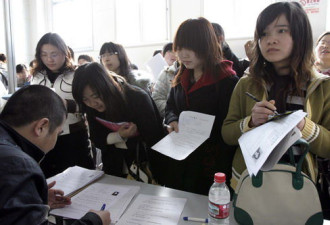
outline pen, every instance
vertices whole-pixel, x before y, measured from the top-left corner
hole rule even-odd
[[[257,102],[260,102],[260,100],[258,99],[253,95],[248,92],[245,92],[246,95],[252,99]],[[274,111],[274,114],[277,115],[278,115],[278,113],[275,109]]]
[[[185,221],[200,222],[204,223],[208,223],[208,219],[201,218],[187,217],[183,217],[184,222]]]
[[[173,129],[170,125],[164,124],[163,126],[166,128],[171,129]]]
[[[101,208],[100,210],[103,211],[105,209],[106,205],[105,203],[104,203]]]

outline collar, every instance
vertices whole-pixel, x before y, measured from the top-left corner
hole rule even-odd
[[[1,141],[1,142],[4,140],[14,145],[15,145],[19,146],[22,150],[24,152],[34,159],[35,161],[39,163],[41,161],[45,154],[42,150],[28,140],[22,136],[12,128],[6,123],[4,121],[0,120],[0,129],[2,128],[8,134],[6,135],[2,134]]]
[[[224,60],[220,62],[220,66],[223,68],[223,72],[220,73],[216,76],[212,75],[209,71],[204,72],[200,79],[189,88],[190,84],[190,71],[193,71],[186,68],[183,72],[181,78],[181,84],[186,94],[186,95],[190,93],[203,87],[211,85],[218,82],[223,79],[225,78],[236,74],[234,70],[232,68],[233,63],[232,62],[227,60]]]

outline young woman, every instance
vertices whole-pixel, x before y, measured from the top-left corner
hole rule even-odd
[[[298,2],[279,2],[269,6],[261,12],[257,20],[254,41],[253,56],[248,74],[239,81],[232,96],[228,113],[223,125],[222,134],[226,143],[237,146],[239,137],[245,132],[265,123],[269,115],[273,115],[273,111],[282,112],[301,109],[309,114],[297,124],[302,134],[302,138],[309,142],[311,154],[306,159],[308,173],[315,182],[316,178],[312,156],[317,155],[328,158],[330,157],[330,77],[317,73],[313,71],[313,44],[311,27],[307,15]],[[241,175],[246,168],[241,150],[237,149],[233,162],[233,174],[231,184],[234,189]],[[247,91],[263,101],[257,103],[244,94]]]
[[[74,74],[74,67],[71,61],[71,58],[69,50],[62,38],[57,33],[46,33],[39,41],[36,48],[34,66],[32,71],[33,77],[31,81],[31,84],[43,85],[51,88],[65,100],[67,105],[68,115],[66,122],[63,128],[63,132],[59,137],[54,149],[48,153],[42,161],[40,165],[46,177],[47,178],[61,172],[67,168],[76,165],[90,169],[95,168],[90,152],[87,128],[82,114],[78,113],[76,105],[72,95],[72,82]]]
[[[103,170],[108,174],[123,177],[127,175],[127,166],[131,165],[132,161],[136,159],[136,152],[138,147],[141,159],[149,160],[151,165],[152,173],[159,183],[163,183],[162,175],[165,175],[166,167],[163,157],[155,151],[151,151],[150,147],[160,140],[163,136],[163,130],[159,114],[153,101],[149,95],[141,89],[125,82],[123,78],[113,73],[109,73],[103,66],[97,63],[91,63],[80,66],[76,71],[72,89],[74,97],[81,108],[82,112],[86,113],[90,130],[91,139],[97,148],[101,149],[102,153]],[[109,129],[99,122],[96,117],[115,123],[124,122],[120,126],[119,130]],[[145,143],[146,149],[142,148]]]
[[[132,70],[132,65],[129,60],[127,56],[126,52],[123,46],[119,44],[116,44],[112,42],[107,42],[102,45],[100,52],[100,60],[101,64],[105,66],[108,70],[113,72],[125,78],[125,79],[129,84],[137,86],[143,89],[149,93],[151,89],[151,79],[150,74],[136,70]]]
[[[330,31],[323,33],[318,39],[316,43],[316,47],[315,52],[316,50],[316,56],[317,60],[315,64],[315,65],[317,69],[320,73],[325,74],[330,76]]]
[[[180,69],[173,82],[173,86],[170,92],[165,111],[165,121],[170,127],[169,132],[173,131],[178,132],[178,119],[181,112],[189,110],[207,114],[214,115],[215,119],[210,138],[206,141],[189,156],[184,161],[176,161],[172,160],[169,168],[171,176],[167,183],[170,187],[186,191],[207,195],[210,187],[213,182],[214,173],[220,171],[226,173],[227,177],[230,178],[231,170],[231,164],[234,151],[227,145],[223,141],[221,137],[221,125],[227,113],[230,97],[238,78],[232,68],[232,63],[228,61],[222,61],[222,52],[211,24],[204,18],[190,19],[183,22],[178,29],[174,41],[174,50],[177,54],[180,62]]]

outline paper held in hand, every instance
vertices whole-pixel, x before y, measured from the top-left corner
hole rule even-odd
[[[280,119],[268,122],[245,133],[239,138],[239,144],[250,176],[255,175],[259,172],[260,169],[266,171],[271,169],[280,159],[285,153],[291,145],[297,141],[301,136],[299,129],[295,126],[308,114],[300,110],[295,112]]]
[[[215,118],[215,116],[191,111],[182,111],[179,117],[179,132],[177,133],[174,131],[169,134],[153,146],[151,148],[165,155],[177,160],[183,160],[199,147],[203,142],[209,138]]]

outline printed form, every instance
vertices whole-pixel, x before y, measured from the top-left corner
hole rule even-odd
[[[119,185],[113,185],[101,183],[94,183],[83,190],[73,197],[72,198],[72,204],[67,206],[63,208],[51,210],[49,214],[70,218],[75,219],[79,219],[87,213],[90,209],[99,210],[103,204],[106,204],[105,210],[109,210],[111,215],[111,219],[112,223],[116,223],[119,219],[133,198],[138,192],[141,188],[139,186]]]
[[[306,113],[301,110],[295,112],[280,119],[268,122],[245,133],[240,137],[238,141],[244,157],[247,168],[249,172],[250,176],[257,174],[260,169],[265,170],[270,170],[278,161],[292,144],[298,140],[301,136],[299,129],[295,128],[298,123],[306,116]]]
[[[164,197],[139,194],[135,200],[128,210],[118,222],[116,225],[177,225],[178,223],[185,204],[187,200],[183,198]]]
[[[179,132],[177,133],[173,131],[153,146],[151,148],[165,155],[177,160],[183,160],[199,147],[203,142],[209,138],[215,118],[215,116],[196,112],[190,111],[182,111],[179,117]]]

